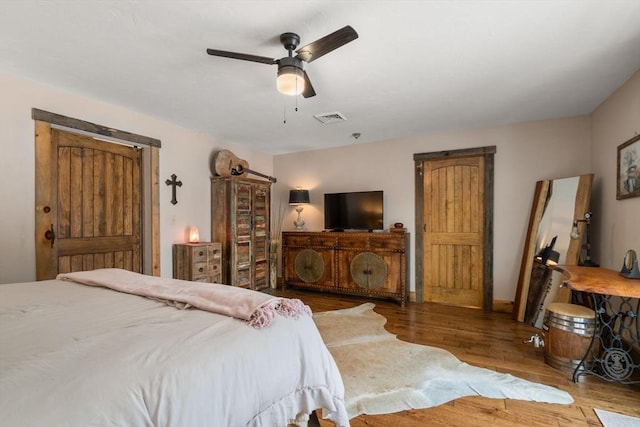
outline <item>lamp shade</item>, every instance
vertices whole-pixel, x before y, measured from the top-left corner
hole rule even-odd
[[[302,66],[302,61],[297,58],[294,57],[290,58],[282,58],[279,62],[276,83],[278,91],[283,94],[293,96],[299,95],[305,90],[305,83],[304,74]]]
[[[304,204],[309,204],[310,202],[309,191],[302,189],[295,189],[290,191],[289,200],[289,204],[293,205]]]
[[[278,91],[286,95],[294,96],[303,93],[305,86],[305,82],[300,70],[293,67],[284,67],[278,71],[277,82],[277,87]]]

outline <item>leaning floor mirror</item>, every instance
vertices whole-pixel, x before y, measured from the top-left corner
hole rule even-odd
[[[553,264],[578,265],[584,244],[584,237],[586,230],[585,214],[589,217],[589,206],[593,174],[587,174],[578,176],[549,180],[537,181],[524,246],[513,313],[514,320],[527,323],[542,328],[544,311],[550,302],[570,302],[571,296],[569,289],[561,289],[562,274],[552,268]]]

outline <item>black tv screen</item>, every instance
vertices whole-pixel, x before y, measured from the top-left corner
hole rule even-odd
[[[367,191],[363,192],[327,193],[324,196],[324,209],[325,229],[332,230],[383,230],[383,191]]]

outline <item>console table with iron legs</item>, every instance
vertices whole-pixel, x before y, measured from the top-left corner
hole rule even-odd
[[[617,271],[596,267],[574,266],[559,265],[555,268],[563,273],[564,280],[562,285],[572,290],[586,293],[590,295],[592,307],[596,314],[596,325],[590,345],[581,361],[573,372],[573,381],[578,383],[579,375],[590,374],[606,380],[627,384],[640,384],[640,323],[639,319],[640,307],[640,280],[629,279],[622,276]]]

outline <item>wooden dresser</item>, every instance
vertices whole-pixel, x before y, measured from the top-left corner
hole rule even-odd
[[[201,242],[199,243],[192,243],[174,244],[173,249],[173,278],[178,279],[214,283],[222,283],[222,248],[220,243],[215,243]]]
[[[407,299],[407,289],[409,242],[409,233],[323,232],[284,232],[282,237],[283,273],[284,285],[338,293],[370,296],[396,299],[404,306]]]

